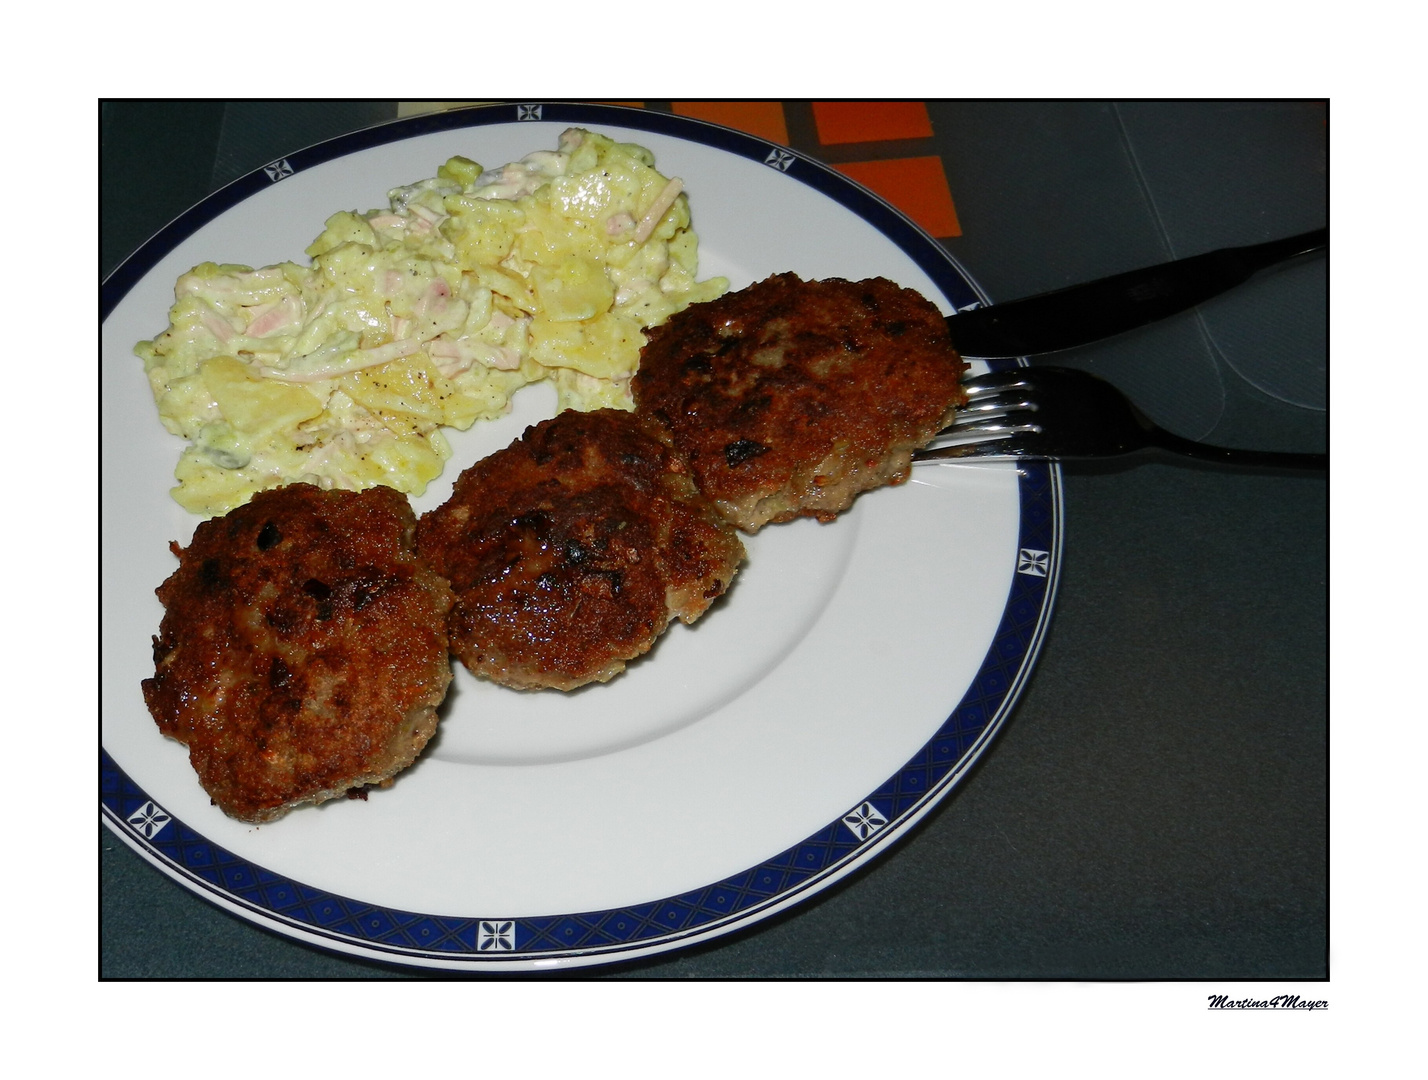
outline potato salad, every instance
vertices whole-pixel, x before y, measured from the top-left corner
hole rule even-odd
[[[561,135],[558,146],[489,171],[461,156],[445,162],[434,177],[391,191],[385,210],[336,212],[306,251],[310,264],[290,262],[262,268],[204,262],[179,278],[166,331],[138,345],[164,427],[190,442],[177,464],[174,499],[203,517],[226,513],[263,489],[296,480],[355,490],[383,484],[419,496],[452,453],[441,428],[462,429],[508,411],[512,394],[531,382],[551,380],[561,409],[633,408],[629,387],[648,328],[692,303],[715,298],[728,288],[725,278],[697,281],[697,243],[682,182],[659,174],[650,151],[577,128]]]

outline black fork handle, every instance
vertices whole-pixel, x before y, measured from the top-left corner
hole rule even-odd
[[[1328,248],[1328,229],[1324,228],[1292,237],[1253,245],[1226,248],[1050,292],[952,315],[947,321],[956,349],[966,357],[1010,358],[1054,352],[1105,339],[1176,314],[1240,284],[1258,272],[1298,256]]]
[[[1197,442],[1157,428],[1150,436],[1153,444],[1159,448],[1191,458],[1219,464],[1300,471],[1326,471],[1328,467],[1328,454],[1267,451],[1220,447]]]

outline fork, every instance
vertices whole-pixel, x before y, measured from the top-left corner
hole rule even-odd
[[[930,447],[915,453],[914,461],[953,460],[1055,460],[1116,457],[1155,448],[1218,464],[1300,470],[1327,470],[1328,455],[1225,448],[1186,439],[1156,426],[1116,388],[1089,373],[1068,368],[1034,366],[1015,368],[965,379],[968,402]]]

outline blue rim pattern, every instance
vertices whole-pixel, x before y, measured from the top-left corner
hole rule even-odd
[[[1031,671],[1048,623],[1059,577],[1061,549],[1061,480],[1059,467],[1032,462],[1019,467],[1020,521],[1016,572],[997,633],[969,690],[938,731],[897,773],[825,828],[758,866],[691,892],[621,909],[552,916],[442,917],[384,908],[309,887],[260,867],[211,842],[155,803],[100,746],[101,819],[130,845],[195,891],[265,923],[287,926],[328,947],[397,962],[481,968],[544,960],[613,961],[670,949],[737,928],[810,895],[892,846],[965,775],[1006,719]],[[531,103],[485,107],[424,116],[367,129],[298,152],[234,181],[167,225],[102,283],[102,317],[106,318],[134,285],[193,231],[263,188],[306,168],[367,148],[446,129],[535,120],[630,127],[709,145],[780,170],[833,199],[876,227],[922,268],[957,309],[985,300],[951,256],[900,212],[841,174],[792,150],[716,125],[637,109],[575,104]]]

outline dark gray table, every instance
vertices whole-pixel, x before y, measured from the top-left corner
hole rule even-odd
[[[1327,477],[1221,471],[1161,460],[1065,469],[1066,530],[1059,603],[1036,673],[1009,724],[967,780],[895,851],[794,911],[710,946],[600,973],[607,977],[909,977],[1127,979],[1313,979],[1327,976]],[[1203,250],[1298,232],[1326,223],[1327,107],[1304,102],[928,103],[935,135],[901,150],[941,155],[965,233],[945,243],[997,301]],[[1166,425],[1188,436],[1271,449],[1327,449],[1326,261],[1320,259],[1262,279],[1171,322],[1057,358],[1109,376]],[[102,104],[102,276],[173,216],[221,184],[302,146],[396,116],[396,103],[108,103]],[[258,929],[208,905],[150,867],[100,827],[102,977],[403,977],[412,973],[321,952]],[[848,160],[849,150],[816,145],[807,102],[784,103],[793,145],[831,161]]]

